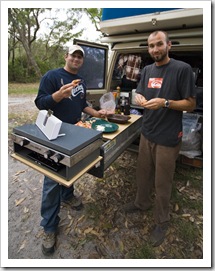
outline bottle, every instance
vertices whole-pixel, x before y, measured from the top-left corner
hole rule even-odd
[[[120,103],[119,100],[120,102],[120,88],[119,85],[116,89],[117,94],[116,95],[116,105]]]
[[[130,103],[129,99],[130,98],[126,99],[124,109],[124,115],[130,115]]]
[[[115,89],[117,89],[117,98],[119,101],[120,97],[120,87],[119,86]]]
[[[125,96],[122,96],[121,105],[120,106],[122,114],[123,112],[124,114],[125,102],[126,104]]]
[[[116,106],[115,113],[117,114],[121,114],[120,103],[120,89],[119,85],[116,89],[117,91],[116,102]]]
[[[121,114],[121,112],[120,105],[118,104],[116,105],[115,114]]]
[[[126,102],[125,96],[122,96],[122,100],[121,105],[124,106],[125,106]]]

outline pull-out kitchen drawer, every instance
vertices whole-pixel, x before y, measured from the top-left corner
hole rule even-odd
[[[139,136],[141,127],[142,117],[137,115],[132,115],[127,124],[118,124],[119,128],[118,130],[112,133],[104,133],[94,130],[63,123],[60,133],[65,135],[52,141],[48,140],[36,125],[30,124],[15,128],[12,135],[14,146],[14,151],[12,157],[40,172],[58,182],[68,187],[72,185],[77,179],[87,172],[97,177],[103,177],[104,172],[125,149]]]

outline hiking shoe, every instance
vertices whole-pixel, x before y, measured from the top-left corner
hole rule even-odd
[[[131,203],[127,203],[123,205],[121,209],[126,213],[132,213],[137,211],[141,211],[141,209],[137,207],[134,203],[135,202],[129,202]]]
[[[167,230],[168,230],[168,225],[166,222],[164,225],[160,224],[156,225],[154,229],[151,233],[150,237],[150,241],[153,247],[156,247],[162,244],[165,238]]]
[[[70,199],[62,202],[70,206],[71,208],[72,209],[78,211],[82,209],[83,208],[83,204],[80,198],[78,198],[74,196]]]
[[[42,247],[42,251],[44,255],[50,255],[54,253],[55,249],[56,237],[56,233],[54,232],[49,233],[45,232],[44,231],[43,240]]]

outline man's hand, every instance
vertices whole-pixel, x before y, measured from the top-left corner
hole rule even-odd
[[[150,100],[147,101],[144,96],[140,95],[142,94],[137,94],[135,98],[136,100],[137,105],[141,106],[148,109],[155,110],[156,110],[160,108],[164,107],[165,99],[161,98],[154,98]]]
[[[135,100],[137,104],[137,105],[142,106],[144,107],[146,102],[147,102],[147,101],[144,96],[143,96],[140,94],[136,94]]]
[[[160,109],[160,108],[164,107],[165,99],[163,98],[154,98],[150,100],[145,102],[144,104],[144,108],[154,110]]]
[[[106,118],[108,114],[107,110],[103,109],[102,109],[98,111],[100,119],[101,118]]]
[[[81,79],[77,79],[75,80],[74,80],[70,83],[63,85],[59,90],[52,94],[53,99],[57,102],[61,101],[64,98],[69,98],[71,96],[71,92],[73,88],[74,88],[80,83]]]
[[[97,118],[106,118],[108,114],[108,111],[104,109],[98,110],[98,111],[90,107],[85,107],[83,111],[87,114]]]

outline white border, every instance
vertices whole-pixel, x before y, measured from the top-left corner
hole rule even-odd
[[[4,267],[91,267],[180,267],[211,267],[211,256],[211,99],[211,9],[211,1],[132,1],[132,7],[138,7],[142,8],[154,6],[158,7],[189,8],[203,8],[204,16],[204,97],[204,113],[204,121],[204,132],[203,144],[204,150],[204,159],[203,163],[204,167],[203,175],[204,179],[204,189],[203,193],[204,203],[203,211],[204,211],[203,259],[195,260],[190,259],[182,260],[177,259],[163,260],[128,259],[118,260],[100,260],[70,259],[66,260],[52,259],[43,259],[39,260],[27,259],[8,259],[8,223],[8,208],[7,204],[8,200],[8,184],[7,180],[8,172],[8,163],[6,157],[8,157],[8,131],[7,127],[8,121],[8,108],[7,106],[8,102],[7,91],[8,87],[7,74],[7,52],[8,48],[7,43],[7,9],[11,7],[15,8],[42,7],[46,8],[51,7],[57,8],[62,7],[79,8],[84,6],[85,8],[99,7],[103,8],[108,7],[112,7],[112,1],[77,1],[2,1],[1,4],[1,266]],[[131,1],[123,1],[123,8],[124,7],[131,7]],[[122,1],[114,1],[114,7],[122,7]]]

